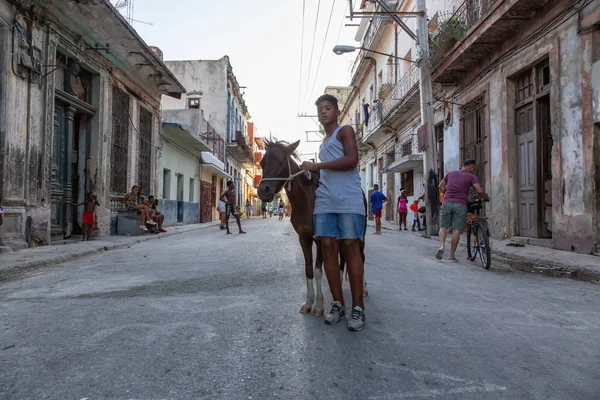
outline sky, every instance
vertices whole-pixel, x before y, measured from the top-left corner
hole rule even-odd
[[[300,153],[307,153],[304,159],[313,158],[318,148],[318,143],[307,143],[307,130],[318,130],[317,124],[308,118],[299,118],[297,113],[316,114],[314,102],[327,85],[344,86],[350,83],[350,66],[357,54],[334,55],[332,48],[337,44],[358,45],[354,40],[357,28],[342,26],[347,23],[359,23],[356,19],[352,22],[346,19],[348,0],[169,0],[135,0],[133,19],[149,23],[133,22],[133,26],[148,45],[157,46],[163,51],[165,60],[218,59],[227,54],[240,86],[246,86],[244,99],[260,136],[268,137],[270,133],[274,137],[292,142],[301,139]],[[305,1],[304,36],[302,41],[303,1]],[[331,20],[327,37],[326,33],[330,14]],[[318,137],[313,133],[309,139],[314,140]]]

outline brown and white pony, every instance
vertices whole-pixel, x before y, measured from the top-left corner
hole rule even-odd
[[[291,222],[299,238],[305,261],[305,271],[307,287],[307,295],[305,303],[300,307],[300,313],[311,313],[321,317],[324,313],[322,286],[323,261],[322,250],[319,241],[313,239],[313,215],[315,200],[315,193],[318,186],[318,175],[313,173],[303,173],[296,161],[298,159],[296,149],[301,141],[291,144],[281,141],[275,142],[264,140],[266,145],[266,151],[260,163],[263,173],[263,177],[259,186],[257,192],[263,202],[272,202],[276,194],[284,188],[293,210],[291,217]],[[364,265],[364,236],[366,232],[366,222],[360,247],[361,257]],[[344,273],[345,262],[340,251],[340,275]],[[313,267],[313,255],[312,248],[313,242],[317,242],[316,260]],[[368,296],[366,279],[363,279],[364,296]],[[367,203],[363,193],[363,199],[366,211]]]

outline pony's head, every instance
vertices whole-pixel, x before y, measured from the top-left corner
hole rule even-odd
[[[260,163],[263,174],[263,178],[257,190],[257,192],[262,201],[267,202],[273,201],[275,195],[280,192],[290,175],[290,163],[296,164],[298,157],[296,150],[301,141],[298,141],[292,144],[282,141],[274,141],[265,140],[266,151]]]

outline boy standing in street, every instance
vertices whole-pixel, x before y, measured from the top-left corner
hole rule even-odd
[[[386,196],[379,192],[379,187],[376,183],[373,188],[374,192],[370,195],[370,202],[375,219],[376,230],[374,234],[377,235],[381,235],[381,221],[383,204],[388,201],[387,200]]]
[[[354,129],[350,125],[338,126],[340,112],[337,99],[330,95],[322,95],[316,102],[318,118],[325,131],[325,137],[319,151],[319,163],[305,162],[301,165],[304,171],[320,171],[320,185],[316,192],[313,221],[314,225],[314,237],[321,240],[324,266],[333,300],[330,312],[325,315],[325,324],[335,324],[345,317],[345,310],[338,255],[340,247],[346,261],[352,296],[352,312],[347,326],[350,331],[361,331],[365,325],[363,294],[363,281],[364,267],[359,243],[363,240],[366,220],[360,177],[357,169],[358,161],[358,151]]]
[[[227,181],[227,189],[222,194],[220,198],[225,204],[226,206],[224,218],[227,234],[231,234],[229,227],[229,216],[232,215],[236,218],[236,220],[239,230],[239,234],[247,234],[242,229],[239,215],[235,209],[235,186],[233,181]]]
[[[84,212],[82,222],[82,227],[83,231],[82,233],[83,241],[89,240],[89,236],[92,228],[94,224],[95,210],[96,206],[99,206],[99,204],[96,197],[93,193],[89,193],[87,197],[86,201],[79,203],[70,203],[74,206],[79,206],[84,205]]]

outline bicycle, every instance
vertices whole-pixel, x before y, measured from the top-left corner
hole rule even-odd
[[[468,212],[469,216],[466,224],[467,246],[468,259],[473,262],[475,261],[478,254],[482,265],[485,269],[489,269],[491,266],[491,250],[489,242],[490,233],[487,224],[487,219],[479,216],[480,211],[483,207],[481,198],[475,201],[467,203]]]

